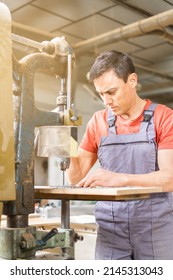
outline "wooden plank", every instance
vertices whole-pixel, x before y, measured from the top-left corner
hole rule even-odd
[[[112,188],[105,187],[87,188],[68,187],[70,186],[63,187],[60,187],[38,186],[36,187],[35,188],[35,198],[40,199],[58,199],[79,200],[125,200],[145,198],[149,197],[151,193],[158,193],[162,192],[162,188],[158,187],[126,187],[116,188],[118,187]]]

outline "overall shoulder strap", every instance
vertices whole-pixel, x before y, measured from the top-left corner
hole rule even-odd
[[[114,133],[115,135],[116,131],[116,127],[115,125],[116,121],[116,117],[114,113],[110,110],[108,108],[107,112],[107,116],[108,128],[108,132],[110,133]]]
[[[156,103],[151,103],[148,108],[149,109],[144,110],[143,117],[144,117],[142,122],[141,123],[140,127],[140,131],[148,131],[149,127],[149,125],[152,125],[153,129],[154,127],[154,122],[153,120],[154,112],[158,104]]]
[[[145,110],[144,111],[143,116],[144,116],[143,120],[140,125],[140,132],[148,131],[149,127],[150,126],[152,133],[151,137],[152,137],[154,130],[154,122],[153,120],[154,112],[158,104],[156,103],[151,103],[147,109]],[[107,112],[108,131],[110,133],[116,134],[116,117],[114,113],[112,111],[108,109]]]

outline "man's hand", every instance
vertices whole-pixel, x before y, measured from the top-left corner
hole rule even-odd
[[[94,173],[83,178],[76,186],[79,187],[95,187],[99,186],[104,187],[113,187],[122,186],[122,182],[121,177],[122,179],[122,174],[120,174],[99,168]]]
[[[69,169],[66,170],[66,174],[68,179],[68,182],[72,185],[76,185],[76,183],[86,176],[86,175],[95,163],[97,159],[97,154],[86,151],[80,148],[78,150],[78,156],[76,157],[71,157],[70,160],[70,164]]]

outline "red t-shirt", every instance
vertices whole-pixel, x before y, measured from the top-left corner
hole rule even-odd
[[[159,149],[173,149],[173,110],[162,104],[158,104],[155,110],[154,116],[154,120],[156,135],[156,141]],[[82,140],[80,144],[80,148],[93,153],[97,153],[98,147],[100,143],[101,136],[107,136],[108,132],[107,115],[107,110],[105,109],[95,113],[87,124],[86,131]],[[136,120],[130,121],[124,120],[121,116],[117,116],[116,124],[116,128],[117,134],[126,134],[135,133],[139,131],[140,123],[143,119],[143,111],[140,116]],[[143,110],[146,110],[152,102],[148,100]]]

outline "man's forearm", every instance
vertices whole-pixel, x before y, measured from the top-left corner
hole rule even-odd
[[[163,191],[168,192],[173,192],[173,173],[171,169],[167,169],[156,171],[151,173],[143,174],[130,174],[118,173],[111,171],[105,170],[101,168],[99,168],[93,173],[89,176],[87,176],[80,181],[78,185],[78,186],[85,187],[94,187],[98,186],[109,187],[119,187],[132,186],[153,187],[162,187]]]
[[[135,186],[141,186],[148,187],[155,186],[162,187],[163,191],[168,192],[173,192],[173,173],[171,170],[167,169],[168,170],[161,170],[146,174],[125,174],[124,177],[124,185]]]
[[[82,177],[79,165],[78,158],[72,157],[70,159],[70,165],[68,169],[67,168],[66,173],[69,184],[74,185],[78,183],[82,178]]]

